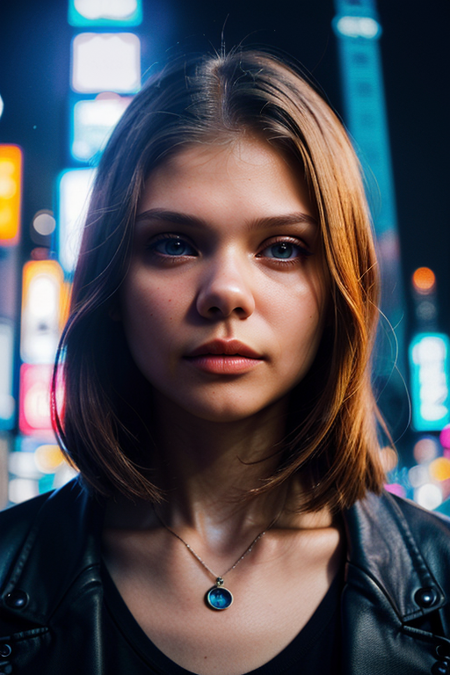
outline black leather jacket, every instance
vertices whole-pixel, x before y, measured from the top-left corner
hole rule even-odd
[[[100,538],[103,508],[75,480],[59,490],[0,513],[0,672],[24,675],[105,675],[116,672],[108,659],[111,649],[102,635],[102,617],[104,610],[100,569]],[[343,514],[347,530],[347,557],[345,581],[341,604],[344,675],[414,675],[450,673],[450,521],[425,511],[406,501],[385,494],[380,497],[370,495]]]

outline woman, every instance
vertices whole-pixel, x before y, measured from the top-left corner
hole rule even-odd
[[[450,672],[448,586],[446,564],[449,551],[448,522],[381,492],[384,476],[379,457],[374,399],[370,384],[370,357],[377,319],[378,280],[370,223],[357,161],[344,130],[332,111],[298,73],[272,56],[252,51],[238,51],[165,70],[137,95],[111,137],[99,166],[74,282],[71,315],[61,342],[65,388],[64,409],[54,408],[55,423],[63,447],[82,479],[2,514],[2,672],[39,673],[186,673],[235,675],[243,673],[404,674]]]

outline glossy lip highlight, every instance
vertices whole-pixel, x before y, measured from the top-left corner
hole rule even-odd
[[[187,358],[205,355],[237,355],[254,359],[262,359],[263,357],[254,350],[244,343],[236,339],[226,340],[220,339],[216,339],[202,345],[187,354]]]
[[[247,345],[236,339],[226,340],[217,339],[204,344],[193,350],[186,355],[186,360],[194,366],[202,371],[214,374],[223,374],[228,375],[239,374],[250,370],[264,361],[264,357]]]

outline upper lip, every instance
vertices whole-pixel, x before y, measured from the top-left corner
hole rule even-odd
[[[187,354],[187,357],[194,357],[206,355],[238,355],[250,358],[256,358],[260,359],[263,357],[250,347],[242,342],[236,339],[225,340],[221,339],[215,339],[196,348]]]

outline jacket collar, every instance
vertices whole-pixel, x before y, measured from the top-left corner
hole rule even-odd
[[[7,610],[44,626],[64,595],[81,572],[90,571],[91,580],[100,581],[101,537],[104,509],[102,502],[95,499],[75,480],[50,495],[40,508],[11,569],[2,584],[2,604]],[[381,497],[371,494],[343,514],[347,537],[347,560],[346,583],[351,584],[356,572],[370,578],[388,598],[401,621],[407,622],[441,607],[446,601],[442,588],[424,560],[402,510],[391,495],[386,494]],[[28,605],[19,609],[10,609],[5,596],[19,590],[28,595]],[[418,605],[416,593],[421,589],[434,589],[437,599],[428,610]]]
[[[379,497],[370,492],[366,498],[357,503],[344,514],[347,537],[347,567],[346,582],[351,585],[354,572],[362,572],[374,582],[389,600],[400,620],[406,623],[441,608],[447,601],[442,588],[423,556],[417,542],[421,542],[422,548],[429,537],[430,518],[435,518],[431,514],[404,500],[400,500],[385,492]],[[424,593],[435,599],[428,606],[423,600]],[[415,537],[409,523],[414,523]],[[410,512],[411,518],[404,517]]]
[[[3,606],[9,611],[44,626],[78,575],[84,570],[91,569],[93,574],[100,579],[101,541],[101,532],[104,508],[81,485],[79,481],[75,479],[56,492],[51,493],[39,508],[41,497],[31,501],[27,504],[25,516],[32,525],[17,555],[15,563],[2,586],[1,598]],[[17,591],[24,592],[27,598],[27,606],[16,609],[12,608],[8,599],[17,595]],[[38,509],[33,521],[33,507]]]

